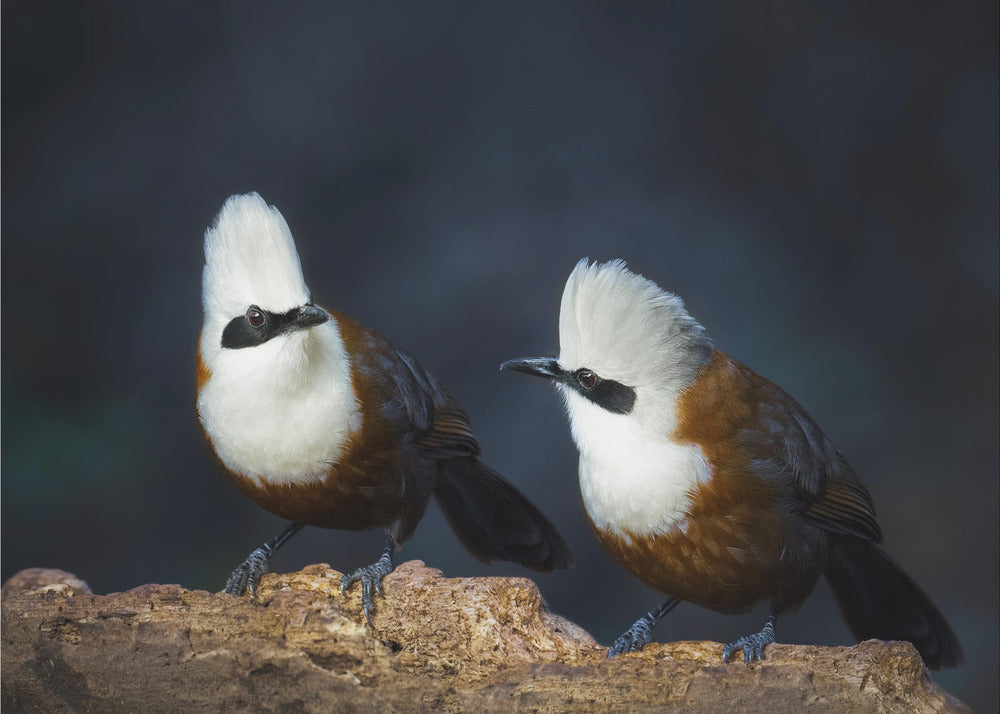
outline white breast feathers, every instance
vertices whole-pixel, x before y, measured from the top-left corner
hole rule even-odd
[[[231,471],[263,483],[315,482],[323,478],[338,460],[349,437],[361,428],[361,416],[351,381],[350,364],[335,319],[319,326],[278,337],[251,349],[223,350],[213,356],[211,376],[200,392],[198,402],[199,417],[219,457]]]
[[[580,452],[579,476],[582,495],[586,509],[595,526],[619,535],[665,533],[677,528],[683,529],[691,498],[691,489],[710,478],[710,467],[698,446],[670,442],[668,433],[648,434],[633,416],[612,414],[570,390],[564,390],[573,436]]]

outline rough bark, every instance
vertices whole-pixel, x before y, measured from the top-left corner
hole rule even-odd
[[[610,660],[585,630],[548,611],[534,582],[519,578],[443,578],[440,572],[411,560],[385,579],[385,597],[377,600],[373,629],[366,628],[356,587],[345,599],[339,593],[340,573],[320,564],[297,573],[266,575],[256,600],[185,589],[176,585],[144,585],[123,593],[93,595],[85,583],[63,571],[35,569],[19,572],[4,585],[2,597],[2,704],[5,711],[184,712],[254,710],[321,712],[408,711],[577,711],[792,712],[960,712],[969,710],[935,685],[911,644],[868,641],[847,649],[772,644],[763,663],[720,663],[721,644],[706,642],[651,644],[642,652]]]

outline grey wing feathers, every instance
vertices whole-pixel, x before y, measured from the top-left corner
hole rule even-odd
[[[397,349],[393,349],[393,363],[388,371],[392,377],[399,401],[406,417],[416,430],[424,431],[432,427],[435,409],[439,403],[443,404],[439,388],[431,376],[412,357]]]
[[[765,478],[783,474],[790,477],[805,506],[803,515],[828,531],[853,535],[876,543],[882,541],[882,534],[875,517],[874,506],[870,495],[841,454],[807,413],[785,393],[774,387],[777,392],[759,406],[760,423],[767,428],[757,431],[752,450],[762,458],[754,459],[753,468]]]
[[[882,542],[882,533],[876,519],[874,507],[870,494],[838,452],[835,456],[839,462],[838,474],[828,476],[825,488],[820,496],[809,500],[805,515],[823,526],[826,530],[853,535],[877,543]]]
[[[399,399],[409,421],[413,428],[412,443],[423,456],[435,459],[475,456],[480,453],[479,445],[472,433],[468,416],[459,403],[426,372],[418,362],[402,351],[394,350],[399,362],[392,372]]]

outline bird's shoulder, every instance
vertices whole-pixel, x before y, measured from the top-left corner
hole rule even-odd
[[[882,540],[870,494],[841,453],[802,406],[781,388],[725,354],[714,350],[712,361],[702,370],[693,386],[683,396],[681,401],[682,429],[686,426],[700,443],[725,444],[718,451],[718,457],[745,464],[753,476],[781,487],[790,484],[804,516],[827,530],[850,534],[877,542]]]
[[[351,360],[356,392],[364,410],[376,410],[378,416],[403,432],[404,443],[429,459],[479,455],[479,446],[472,432],[469,417],[457,400],[413,357],[375,330],[342,313],[332,312]]]

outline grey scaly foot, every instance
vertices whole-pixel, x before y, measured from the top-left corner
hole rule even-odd
[[[238,566],[229,577],[226,583],[225,592],[231,595],[240,596],[248,590],[251,596],[255,596],[257,587],[261,578],[268,571],[268,562],[272,554],[266,545],[254,550],[243,563]]]
[[[652,619],[648,613],[638,620],[615,641],[608,650],[607,658],[610,659],[622,654],[641,650],[651,639],[653,623]]]
[[[343,575],[341,582],[341,593],[345,596],[348,588],[355,583],[360,581],[362,586],[362,606],[368,626],[373,628],[372,615],[374,608],[373,592],[383,597],[382,579],[395,569],[390,558],[393,548],[387,547],[380,558],[373,564],[360,568],[350,575]]]
[[[765,646],[775,642],[775,632],[774,628],[775,616],[771,615],[761,632],[742,637],[724,647],[722,659],[725,663],[738,650],[743,650],[745,662],[758,661],[763,659]]]
[[[268,570],[268,563],[275,551],[279,548],[290,538],[303,528],[303,524],[293,523],[288,524],[282,532],[267,541],[260,547],[254,550],[243,563],[234,570],[227,580],[225,588],[225,592],[231,595],[240,596],[249,589],[251,596],[255,596],[257,587],[262,577]]]
[[[652,630],[664,616],[680,602],[677,598],[670,598],[660,606],[639,619],[614,642],[608,651],[607,658],[610,659],[622,654],[641,650],[651,640]]]

